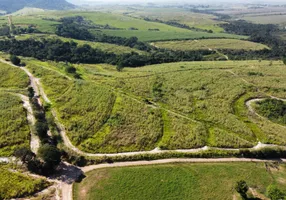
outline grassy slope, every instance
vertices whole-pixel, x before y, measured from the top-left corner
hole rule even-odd
[[[8,166],[4,165],[0,165],[0,171],[1,169],[0,178],[0,199],[9,199],[26,196],[33,194],[36,192],[40,191],[49,186],[49,184],[45,181],[41,179],[35,179],[22,174],[18,172],[14,172],[10,171]]]
[[[41,81],[47,93],[58,113],[62,122],[66,126],[68,134],[74,144],[84,151],[93,152],[113,152],[149,150],[158,146],[169,149],[190,148],[202,147],[208,145],[219,147],[252,147],[259,141],[285,145],[286,139],[283,128],[266,120],[259,119],[249,114],[245,104],[244,94],[254,97],[259,94],[253,92],[256,87],[265,95],[269,94],[279,97],[285,96],[283,80],[286,75],[282,72],[285,67],[279,62],[273,62],[272,67],[269,67],[270,61],[264,61],[190,62],[186,62],[155,65],[138,68],[126,68],[121,72],[117,72],[114,66],[104,64],[96,65],[76,65],[78,72],[82,75],[83,81],[69,80],[63,76],[64,72],[60,64],[30,61],[28,67]],[[260,72],[265,76],[249,76],[248,72]],[[146,99],[156,102],[153,106],[148,105]],[[156,103],[161,109],[154,109]],[[153,91],[155,86],[160,94]],[[81,117],[83,114],[89,117]]]
[[[83,199],[123,199],[127,200],[136,199],[140,200],[147,199],[154,199],[158,200],[162,199],[199,199],[232,200],[234,195],[239,198],[234,189],[234,184],[240,180],[246,180],[249,186],[253,188],[260,193],[265,193],[266,187],[272,183],[276,183],[281,189],[286,187],[285,182],[286,170],[285,165],[281,165],[279,171],[272,168],[271,173],[266,170],[264,163],[254,164],[256,163],[221,163],[219,164],[175,164],[118,168],[101,169],[87,173],[87,177],[80,183],[74,184],[74,196],[76,200]]]
[[[243,19],[254,23],[265,24],[277,24],[285,26],[286,24],[286,18],[285,20],[286,15],[285,14],[283,15],[278,14],[276,15],[267,15],[267,14],[263,16],[246,16],[241,19]]]
[[[94,48],[97,48],[102,50],[103,51],[118,54],[122,54],[127,53],[136,52],[140,54],[144,54],[147,53],[136,49],[124,46],[121,46],[113,44],[97,42],[93,42],[80,40],[73,39],[61,37],[56,35],[37,34],[27,34],[29,35],[24,34],[26,35],[17,36],[17,38],[18,40],[31,38],[38,39],[43,38],[60,39],[60,40],[69,42],[72,41],[76,42],[78,45],[82,45],[87,44]]]
[[[197,50],[206,49],[204,50],[211,49],[234,49],[255,50],[261,50],[267,48],[269,48],[265,45],[248,41],[233,39],[204,39],[206,40],[186,41],[175,41],[157,42],[153,44],[159,48],[163,48],[175,50]]]

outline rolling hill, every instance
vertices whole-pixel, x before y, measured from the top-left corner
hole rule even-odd
[[[45,9],[52,10],[58,10],[71,9],[76,7],[72,4],[64,0],[0,0],[0,6],[1,10],[4,10],[8,12],[14,12],[21,9],[25,7],[32,7]]]

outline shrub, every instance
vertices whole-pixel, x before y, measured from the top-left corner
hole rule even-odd
[[[47,144],[44,144],[44,145],[40,147],[38,151],[38,155],[45,163],[48,168],[53,169],[61,162],[61,153],[55,146]]]
[[[285,195],[286,194],[282,194],[284,193],[278,189],[277,186],[273,185],[269,185],[271,186],[268,186],[267,191],[267,196],[272,200],[283,200]]]

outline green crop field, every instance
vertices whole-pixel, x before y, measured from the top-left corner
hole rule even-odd
[[[2,165],[1,163],[0,168],[1,171],[0,176],[0,199],[12,199],[22,197],[26,197],[35,193],[36,192],[40,191],[49,186],[49,183],[42,179],[37,179],[29,177],[19,172],[10,170],[8,165]]]
[[[198,50],[219,49],[235,49],[254,50],[258,50],[267,49],[269,48],[265,45],[248,41],[233,39],[207,39],[203,40],[198,40],[178,41],[171,41],[159,42],[151,43],[156,47],[168,49],[185,51],[186,50]]]
[[[93,48],[101,49],[102,51],[107,52],[118,54],[122,54],[127,53],[136,52],[140,54],[145,54],[147,53],[136,49],[125,46],[121,46],[113,44],[97,42],[93,42],[80,40],[73,39],[61,37],[56,35],[40,34],[27,34],[23,35],[17,36],[17,40],[24,40],[30,38],[37,39],[35,40],[44,38],[47,39],[59,39],[66,42],[74,41],[75,42],[80,46],[87,44],[91,46]]]
[[[215,32],[222,32],[225,30],[219,26],[221,24],[225,22],[218,21],[216,16],[207,14],[195,13],[185,10],[187,9],[171,8],[150,8],[146,9],[142,8],[136,8],[134,9],[130,8],[125,11],[129,15],[134,17],[141,18],[147,17],[154,20],[157,19],[165,21],[174,21],[193,27],[201,29],[211,30]]]
[[[24,88],[28,87],[29,81],[29,79],[27,75],[21,70],[10,66],[6,64],[0,63],[0,89],[26,89]]]
[[[59,65],[52,62],[48,63],[30,60],[27,67],[34,74],[41,79],[45,91],[59,114],[60,120],[64,125],[72,142],[82,150],[89,152],[116,152],[150,150],[159,147],[166,149],[188,149],[206,146],[238,148],[245,147],[253,147],[258,141],[282,145],[286,145],[285,128],[269,121],[251,115],[245,105],[245,101],[251,97],[272,95],[280,98],[286,97],[284,79],[286,75],[284,71],[285,67],[281,62],[273,62],[271,68],[269,61],[187,62],[155,65],[138,68],[126,68],[121,72],[117,72],[114,66],[106,65],[75,65],[83,80],[69,80]]]
[[[135,31],[123,30],[103,30],[102,32],[108,35],[123,37],[131,37],[135,36],[139,38],[142,41],[159,41],[170,40],[191,39],[214,38],[230,38],[241,39],[245,39],[248,37],[244,36],[236,35],[224,33],[211,33],[187,30],[186,32],[163,31],[147,31],[143,30],[143,31],[139,30]]]
[[[286,165],[280,165],[278,169],[269,167],[269,164],[259,163],[221,163],[219,164],[173,164],[145,166],[117,168],[99,169],[87,173],[87,177],[80,183],[75,183],[74,188],[74,196],[75,200],[86,199],[120,199],[131,200],[136,199],[140,200],[151,199],[161,200],[168,199],[194,199],[207,200],[205,199],[225,200],[240,199],[239,195],[234,188],[235,183],[240,180],[245,180],[250,187],[265,198],[266,189],[269,184],[277,184],[281,189],[285,190],[286,186],[285,180],[286,172]],[[249,192],[249,196],[253,195]]]
[[[30,131],[26,117],[26,112],[23,107],[23,103],[20,98],[20,97],[13,95],[9,93],[0,92],[0,119],[1,117],[0,126],[0,156],[10,156],[13,154],[14,150],[23,147],[29,148]]]
[[[59,22],[48,20],[46,19],[59,19],[63,17],[76,16],[83,16],[85,19],[90,20],[95,24],[100,25],[108,25],[114,29],[92,29],[92,31],[97,32],[102,32],[109,35],[125,37],[130,37],[134,36],[138,37],[141,41],[154,41],[163,40],[182,39],[203,38],[201,37],[210,38],[246,38],[248,38],[244,36],[240,36],[231,34],[222,33],[221,34],[219,30],[212,34],[211,33],[196,31],[192,31],[167,25],[162,23],[154,22],[150,22],[121,14],[108,13],[100,12],[88,12],[54,11],[44,11],[46,12],[34,13],[27,16],[13,16],[13,21],[14,25],[19,26],[24,26],[33,25],[39,30],[43,32],[51,33],[55,33],[56,26]],[[6,23],[8,18],[0,16],[0,25]],[[212,25],[206,25],[205,29],[206,28],[212,29],[216,25],[210,24]],[[152,31],[148,29],[157,29],[160,31]],[[130,28],[134,28],[139,30],[130,30]],[[204,18],[211,20],[209,16]],[[199,18],[201,16],[196,16]],[[219,27],[215,27],[217,29]]]
[[[262,15],[246,16],[241,19],[243,19],[254,23],[263,24],[276,24],[283,25],[285,28],[286,22],[286,15],[284,14],[279,13],[275,15],[269,14],[271,15],[264,14],[266,15]]]
[[[0,119],[0,156],[11,156],[15,149],[22,147],[29,147],[30,132],[26,117],[26,112],[23,107],[23,103],[19,97],[13,92],[24,92],[28,86],[29,82],[28,76],[21,70],[11,66],[4,64],[0,63]]]

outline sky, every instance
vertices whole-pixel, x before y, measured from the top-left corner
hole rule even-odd
[[[180,2],[189,3],[194,3],[203,4],[201,3],[208,4],[224,2],[230,2],[229,0],[66,0],[72,3],[79,4],[100,4],[105,3],[103,4],[112,3],[133,3],[131,4],[138,3],[146,3],[150,2],[155,3],[159,3],[174,2],[176,3]],[[285,3],[286,5],[286,1],[284,0],[232,0],[231,2],[234,3],[275,3]]]

